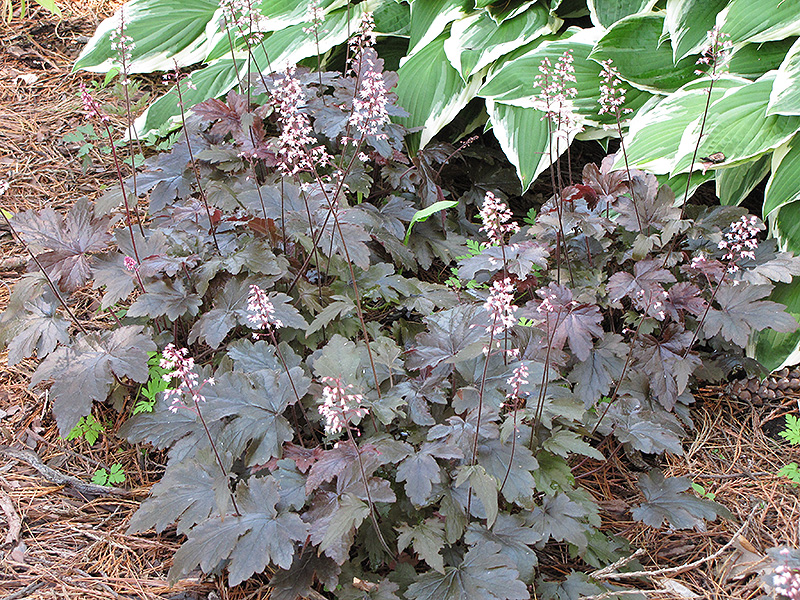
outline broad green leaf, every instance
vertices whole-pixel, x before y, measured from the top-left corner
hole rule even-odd
[[[800,359],[800,330],[790,333],[782,333],[769,329],[759,332],[756,338],[755,351],[755,357],[767,370],[776,371],[784,366],[797,364]],[[770,300],[786,305],[787,311],[800,322],[800,280],[796,279],[790,283],[778,283],[770,294]],[[792,208],[796,211],[800,209],[800,203],[794,203],[786,208]]]
[[[720,14],[717,19],[717,24],[721,26],[721,31],[730,35],[730,41],[737,45],[743,42],[749,42],[753,43],[779,40],[792,35],[800,35],[800,3],[795,1],[777,0],[731,0],[726,11]]]
[[[445,36],[440,36],[408,59],[399,69],[399,81],[394,91],[398,97],[397,104],[406,110],[411,116],[395,120],[408,128],[421,127],[422,131],[413,137],[410,145],[424,148],[434,135],[453,119],[476,94],[482,79],[476,76],[465,83],[459,74],[450,64],[444,52],[444,44]]]
[[[590,16],[593,24],[600,27],[607,29],[623,18],[638,13],[649,12],[656,3],[656,0],[587,0],[587,4],[590,12]]]
[[[376,34],[385,35],[408,37],[410,33],[410,10],[409,5],[403,2],[398,2],[391,1],[380,3],[373,13]],[[379,50],[379,56],[386,61],[386,56]],[[307,0],[301,0],[307,6]]]
[[[463,6],[464,0],[411,0],[411,16],[409,49],[405,61],[409,59],[435,39],[444,31],[448,24],[464,15]]]
[[[767,114],[772,115],[778,114],[787,115],[800,115],[800,37],[792,46],[778,70],[771,92]]]
[[[778,70],[796,39],[792,37],[784,40],[770,42],[747,44],[737,49],[730,59],[727,65],[727,73],[755,80],[771,70]]]
[[[624,139],[628,160],[631,167],[643,168],[657,174],[665,174],[672,171],[675,161],[675,157],[685,130],[701,116],[705,108],[708,96],[708,80],[688,84],[659,102],[650,104],[642,110],[631,120],[628,133]],[[720,99],[727,90],[737,88],[747,84],[746,80],[730,77],[723,77],[715,82],[711,97],[712,101]],[[618,169],[625,163],[619,155],[613,168]]]
[[[629,16],[614,24],[597,43],[589,57],[598,61],[612,59],[622,78],[639,88],[660,93],[674,91],[695,78],[696,63],[693,57],[684,58],[674,65],[672,48],[669,42],[660,42],[665,21],[663,14],[652,13]]]
[[[253,69],[265,74],[269,72],[267,65],[277,72],[305,58],[316,55],[318,50],[323,53],[346,41],[352,22],[358,22],[366,9],[363,3],[350,8],[333,11],[327,15],[321,29],[318,45],[312,36],[303,32],[304,22],[275,32],[252,50]],[[248,58],[241,56],[235,61],[231,58],[221,58],[212,62],[204,69],[192,73],[191,82],[196,89],[188,89],[184,83],[181,87],[184,108],[189,109],[197,103],[225,94],[235,86],[239,78],[248,72]],[[178,98],[174,86],[168,93],[157,100],[134,122],[139,137],[144,137],[150,132],[156,130],[164,123],[171,120],[175,124],[180,123]]]
[[[722,205],[731,206],[739,205],[758,184],[766,177],[770,169],[770,154],[765,154],[756,160],[731,168],[718,170],[715,175],[716,185],[716,193]]]
[[[681,204],[691,199],[699,187],[703,184],[715,178],[715,171],[709,171],[706,173],[694,172],[689,182],[689,188],[687,194],[687,187],[688,173],[683,173],[670,177],[666,175],[661,175],[657,176],[659,186],[666,185],[671,188],[678,203]]]
[[[408,226],[404,243],[407,244],[410,236],[413,225],[418,222],[423,222],[435,213],[457,205],[459,200],[442,200],[434,203],[426,208],[417,211],[413,216]]]
[[[130,72],[141,73],[173,69],[175,60],[181,68],[202,61],[207,55],[213,36],[209,37],[217,28],[215,15],[220,17],[221,11],[217,0],[195,0],[188,2],[181,0],[132,0],[124,5],[125,34],[131,37],[135,44],[131,54]],[[79,56],[73,68],[96,72],[106,72],[111,69],[117,54],[111,47],[111,32],[118,30],[123,8],[119,8],[113,16],[102,22]]]
[[[773,215],[774,211],[800,200],[800,136],[796,135],[787,145],[776,150],[772,156],[772,173],[766,188],[762,212],[765,219]],[[789,248],[796,254],[800,249],[796,246]],[[788,210],[787,215],[794,211]]]
[[[531,5],[536,4],[538,0],[526,0],[521,3],[495,3],[487,7],[487,11],[490,16],[496,23],[500,24],[507,20],[515,17],[527,10],[528,10]]]
[[[36,0],[38,4],[50,12],[60,17],[62,13],[60,9],[54,0]]]
[[[536,109],[514,106],[487,99],[486,104],[492,126],[492,130],[506,156],[515,167],[524,193],[530,186],[539,174],[552,163],[549,148],[550,143],[549,122],[544,118],[546,114]],[[562,142],[557,147],[562,153],[566,150],[567,144]],[[554,155],[556,150],[554,143]]]
[[[487,12],[481,12],[456,21],[452,24],[450,37],[444,42],[444,51],[454,68],[459,71],[465,81],[473,74],[488,66],[498,58],[516,49],[545,34],[552,33],[553,27],[557,27],[560,20],[552,24],[549,12],[544,6],[538,4],[529,8],[515,18],[509,19],[498,25]]]
[[[727,5],[728,0],[667,0],[666,7],[666,26],[669,31],[673,49],[673,58],[676,62],[690,54],[698,54],[700,50],[707,40],[707,34],[715,25],[717,13]]]
[[[790,139],[800,127],[800,116],[765,115],[772,85],[775,79],[775,72],[770,72],[758,80],[743,87],[731,90],[711,105],[697,153],[698,158],[721,153],[724,157],[724,164],[734,164],[742,162],[774,149]],[[680,172],[698,167],[690,164],[700,133],[701,120],[696,120],[684,133],[672,173]]]

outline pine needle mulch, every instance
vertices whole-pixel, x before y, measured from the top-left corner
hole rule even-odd
[[[193,576],[170,586],[166,577],[174,553],[182,541],[171,528],[162,534],[126,535],[127,522],[160,474],[164,456],[145,448],[129,446],[112,436],[121,414],[109,407],[97,407],[94,414],[107,428],[93,447],[84,440],[61,440],[50,415],[48,393],[26,387],[36,363],[28,360],[8,368],[5,353],[0,356],[0,599],[223,599],[238,600],[268,598],[265,575],[229,591],[221,578]],[[602,449],[609,459],[603,463],[587,460],[574,469],[578,480],[600,503],[605,531],[628,539],[642,568],[651,574],[632,580],[609,578],[610,582],[632,589],[647,590],[650,598],[754,599],[760,597],[758,574],[765,550],[776,545],[797,546],[800,499],[797,489],[776,474],[779,468],[798,459],[799,450],[791,448],[776,435],[785,414],[797,411],[798,396],[757,407],[735,400],[716,388],[700,390],[694,415],[696,430],[685,446],[685,455],[658,460],[630,457],[609,439]],[[76,143],[62,140],[84,123],[78,93],[80,82],[99,81],[99,77],[71,71],[71,63],[100,20],[119,4],[119,0],[59,0],[65,15],[61,22],[40,10],[0,26],[0,178],[10,181],[11,188],[0,200],[1,206],[11,212],[46,207],[65,208],[82,196],[96,198],[104,186],[114,185],[117,179],[109,158],[93,150],[91,164],[84,172]],[[636,477],[647,465],[661,467],[668,476],[688,476],[730,510],[733,519],[710,522],[706,531],[655,531],[631,520],[630,509],[642,500],[636,489]],[[21,275],[26,261],[23,251],[0,228],[0,311],[7,305],[10,288]],[[542,556],[541,572],[548,577],[566,576],[563,564],[588,573],[592,569],[570,557],[565,548],[556,547]],[[128,479],[117,493],[106,493],[89,484],[93,472],[120,462]],[[81,318],[102,326],[91,289],[79,308]],[[97,93],[101,101],[114,101],[106,90]]]

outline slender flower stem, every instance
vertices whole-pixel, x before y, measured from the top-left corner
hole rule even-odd
[[[213,242],[218,253],[221,253],[215,231],[215,227],[213,221],[207,197],[203,188],[197,164],[195,160],[191,146],[189,132],[186,126],[185,112],[182,94],[180,85],[179,68],[176,60],[175,62],[175,84],[178,95],[181,118],[182,125],[186,141],[191,163],[201,200],[205,208],[209,222],[210,232],[212,236]]]

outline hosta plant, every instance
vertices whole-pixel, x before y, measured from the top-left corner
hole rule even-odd
[[[552,168],[553,192],[521,228],[508,204],[519,185],[474,159],[492,152],[434,143],[410,160],[402,150],[406,129],[391,120],[406,114],[391,91],[398,76],[382,68],[368,16],[354,30],[345,74],[291,66],[278,73],[254,73],[252,88],[197,104],[172,150],[150,159],[142,172],[94,206],[79,201],[63,216],[50,209],[17,214],[8,225],[32,255],[32,270],[17,284],[0,324],[12,365],[33,354],[40,360],[31,384],[50,386],[54,417],[65,436],[101,401],[133,413],[117,433],[133,443],[147,443],[168,453],[164,474],[130,522],[130,532],[162,531],[173,524],[185,539],[169,572],[174,581],[193,571],[226,574],[231,586],[269,569],[272,598],[290,600],[326,589],[341,598],[489,599],[562,598],[611,593],[617,589],[577,572],[553,581],[537,565],[558,544],[593,569],[613,563],[628,551],[623,539],[602,531],[599,506],[574,475],[614,451],[629,455],[679,453],[692,406],[691,382],[723,376],[743,362],[743,347],[753,333],[768,328],[790,332],[797,324],[781,305],[766,299],[774,282],[799,271],[798,260],[762,239],[762,222],[736,207],[679,207],[671,188],[635,168],[613,169],[613,155],[572,175]],[[701,528],[724,509],[693,494],[688,479],[667,477],[643,463],[630,516],[650,527]],[[539,64],[538,93],[547,107],[548,146],[558,153],[569,135],[572,88],[582,85],[570,51]],[[75,305],[88,286],[98,290],[110,327],[98,330],[79,320]],[[140,388],[153,392],[154,351],[167,388],[148,411],[134,409]],[[175,74],[179,106],[193,82]],[[139,215],[139,196],[147,195],[147,215]],[[88,97],[84,100],[90,115],[103,119]],[[621,93],[604,91],[608,108]],[[306,35],[320,36],[316,20]]]

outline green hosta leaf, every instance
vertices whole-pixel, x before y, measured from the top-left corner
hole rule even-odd
[[[790,333],[781,333],[768,329],[758,333],[756,338],[755,355],[758,361],[771,371],[779,369],[786,365],[797,365],[800,345],[800,330]],[[787,306],[787,311],[800,323],[800,286],[797,281],[787,284],[777,284],[770,295],[770,299]],[[800,203],[794,203],[788,207],[800,211]]]
[[[485,542],[468,550],[459,566],[446,566],[444,573],[430,572],[418,576],[416,582],[410,585],[405,595],[410,600],[463,600],[467,598],[480,598],[484,600],[527,600],[530,596],[524,583],[518,579],[518,572],[512,566],[510,559],[503,555],[501,546],[493,542]]]
[[[452,26],[450,36],[444,43],[444,51],[453,66],[466,82],[471,76],[492,63],[500,57],[522,46],[539,37],[553,32],[553,27],[561,21],[552,22],[549,12],[546,7],[540,4],[535,4],[517,16],[506,20],[499,24],[485,10],[455,21]]]
[[[463,0],[411,0],[411,7],[410,38],[406,61],[440,35],[451,22],[463,16]]]
[[[662,42],[661,38],[664,27],[664,14],[651,13],[628,16],[614,24],[597,43],[589,57],[598,61],[612,59],[622,78],[639,88],[655,92],[672,92],[695,78],[696,61],[694,57],[688,57],[674,64],[672,48],[669,42]]]
[[[699,498],[686,490],[691,490],[691,482],[688,478],[665,477],[660,470],[655,469],[639,476],[638,485],[645,498],[645,502],[631,509],[633,518],[655,528],[661,528],[665,520],[672,529],[683,529],[694,528],[700,531],[705,531],[704,520],[713,520],[719,515],[727,512],[721,505],[706,499]]]
[[[587,4],[589,9],[592,23],[596,26],[602,27],[607,29],[620,20],[630,15],[643,12],[649,12],[656,3],[656,0],[587,0]]]
[[[649,104],[631,120],[628,133],[624,138],[628,160],[630,167],[642,168],[657,174],[664,174],[672,172],[685,130],[697,121],[705,110],[708,94],[708,79],[701,82],[694,82],[671,94],[661,101]],[[723,77],[713,83],[712,102],[721,98],[728,89],[740,88],[746,84],[746,80],[730,77]],[[624,167],[624,159],[618,156],[613,168],[619,169]]]
[[[673,49],[673,58],[676,62],[690,54],[698,54],[700,50],[707,40],[707,33],[715,26],[716,16],[727,4],[729,0],[667,0],[666,7],[666,26],[669,31]]]
[[[782,40],[759,43],[750,43],[741,48],[737,49],[728,62],[727,70],[731,74],[755,80],[772,70],[779,69],[796,38],[789,38]]]
[[[800,35],[800,5],[795,2],[773,2],[767,7],[749,0],[731,0],[722,18],[721,31],[730,35],[730,41],[737,45],[742,42],[765,42],[773,40],[780,40],[793,35]]]
[[[545,113],[533,108],[525,108],[497,102],[487,98],[486,105],[493,132],[509,161],[515,166],[523,191],[527,190],[533,182],[551,163],[549,150],[550,142],[549,123],[545,118]],[[554,160],[556,148],[562,153],[568,148],[566,143],[554,144]]]
[[[72,347],[60,347],[41,362],[31,379],[31,387],[52,378],[51,397],[53,401],[53,410],[62,436],[68,435],[82,417],[88,415],[94,401],[103,402],[107,399],[116,378],[128,378],[143,384],[149,379],[148,353],[157,350],[151,338],[141,333],[143,328],[139,326],[126,326],[113,331],[79,337]]]
[[[303,32],[306,23],[300,23],[275,31],[252,49],[252,64],[246,56],[240,56],[235,62],[230,57],[214,60],[206,67],[191,74],[191,81],[195,89],[189,89],[185,83],[180,84],[184,107],[188,109],[200,102],[223,95],[234,87],[240,76],[244,77],[248,72],[248,63],[251,70],[268,73],[268,63],[273,71],[279,71],[304,59],[325,52],[346,41],[353,23],[358,23],[365,9],[364,3],[329,12],[320,28],[319,45],[313,36]],[[174,86],[169,92],[154,102],[134,123],[140,138],[167,122],[180,123],[180,110]],[[235,67],[240,69],[238,74]]]
[[[439,573],[445,574],[444,560],[440,552],[445,544],[445,533],[444,524],[436,518],[429,518],[413,528],[407,525],[403,525],[398,528],[397,548],[399,553],[412,544],[414,551],[431,567]]]
[[[176,60],[179,66],[185,67],[202,61],[210,48],[211,40],[209,34],[220,35],[214,17],[220,10],[217,0],[194,0],[188,3],[177,0],[132,0],[124,5],[125,34],[134,39],[134,45],[128,67],[132,73],[144,73],[174,70]],[[117,54],[111,47],[111,33],[119,28],[121,9],[101,23],[92,38],[83,49],[73,68],[97,72],[106,72],[110,70]]]
[[[711,105],[697,156],[702,157],[720,153],[724,156],[724,164],[733,164],[744,161],[776,148],[791,138],[800,127],[800,116],[765,115],[771,89],[776,76],[775,72],[770,72],[751,84],[730,91]],[[697,144],[700,122],[696,120],[684,133],[672,173],[688,170]]]
[[[290,568],[295,551],[295,542],[305,541],[310,527],[295,513],[278,513],[275,506],[279,499],[276,483],[272,477],[252,478],[237,491],[237,501],[243,514],[212,518],[201,523],[192,529],[187,540],[175,554],[169,577],[173,582],[198,566],[205,572],[209,572],[225,561],[229,576],[229,586],[237,585],[254,574],[262,571],[271,563],[283,568]]]
[[[778,210],[795,202],[800,199],[800,135],[795,135],[787,145],[778,149],[772,156],[772,172],[766,188],[762,212],[764,219],[771,216]],[[795,252],[800,250],[799,246],[788,246]],[[777,234],[780,238],[780,229]],[[791,208],[787,213],[792,212]]]
[[[800,84],[800,39],[798,39],[790,49],[779,69],[772,88],[767,114],[800,115],[800,92],[798,88]]]
[[[716,187],[716,193],[722,205],[732,206],[739,205],[762,180],[766,177],[770,170],[770,154],[766,154],[753,161],[731,168],[718,170],[715,175]]]
[[[419,142],[412,145],[424,148],[434,135],[453,119],[475,95],[482,79],[476,76],[465,83],[458,72],[449,64],[444,51],[445,36],[440,36],[430,42],[406,61],[398,71],[399,81],[394,91],[398,97],[397,104],[406,110],[411,116],[394,120],[408,128],[422,127]]]
[[[404,243],[407,244],[410,236],[413,225],[418,222],[425,222],[429,217],[438,212],[454,206],[458,205],[458,200],[444,200],[442,201],[438,201],[423,209],[416,211],[408,225]]]

